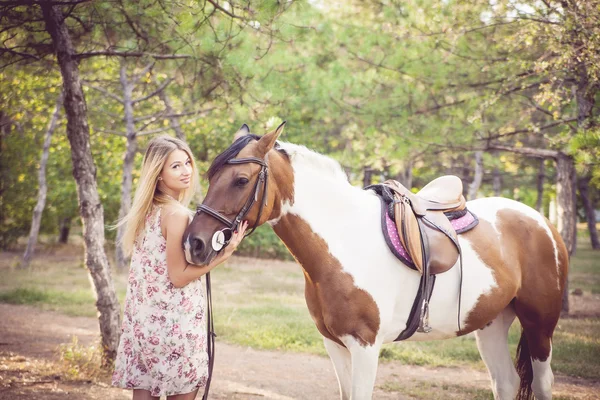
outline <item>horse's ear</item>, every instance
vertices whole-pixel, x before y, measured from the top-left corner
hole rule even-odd
[[[258,144],[259,144],[259,148],[263,154],[263,156],[266,155],[268,151],[272,149],[276,141],[283,131],[286,121],[281,124],[273,131],[264,135],[264,136],[260,138]]]
[[[238,130],[234,136],[233,141],[234,142],[241,137],[246,135],[250,134],[250,128],[245,124],[243,124],[241,128]]]

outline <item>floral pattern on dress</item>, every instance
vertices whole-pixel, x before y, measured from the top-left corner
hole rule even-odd
[[[208,378],[207,336],[205,314],[205,298],[200,279],[194,281],[182,288],[175,288],[168,277],[166,261],[166,241],[161,232],[161,208],[155,205],[146,217],[144,234],[135,241],[130,267],[121,336],[112,381],[114,386],[130,389],[144,389],[150,391],[152,396],[164,396],[188,393],[205,386]]]

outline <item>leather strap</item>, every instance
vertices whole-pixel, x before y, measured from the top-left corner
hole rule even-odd
[[[204,212],[217,219],[232,231],[235,231],[241,222],[248,213],[257,200],[262,186],[263,191],[261,204],[260,204],[257,218],[252,228],[245,236],[252,234],[257,227],[263,212],[264,207],[267,203],[268,191],[268,165],[265,160],[254,157],[246,157],[248,158],[230,159],[226,164],[235,164],[256,163],[262,166],[251,193],[241,210],[237,214],[233,221],[230,220],[218,211],[204,204],[198,205],[196,213]]]
[[[204,391],[203,400],[207,400],[209,392],[210,384],[212,379],[212,375],[214,364],[215,340],[216,335],[214,331],[214,325],[212,309],[211,283],[210,278],[210,272],[206,274],[206,293],[207,315],[207,350],[209,362],[208,365],[208,376]]]
[[[217,211],[208,206],[202,204],[197,207],[197,213],[201,211],[203,211],[222,222],[223,223],[228,226],[232,226],[233,225],[233,221],[231,221],[225,217]]]

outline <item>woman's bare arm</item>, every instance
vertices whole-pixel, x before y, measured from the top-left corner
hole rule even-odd
[[[164,235],[166,239],[167,267],[169,278],[174,286],[180,288],[199,278],[209,272],[218,265],[227,260],[242,240],[248,223],[244,222],[233,236],[229,244],[207,265],[200,266],[187,263],[182,247],[182,240],[184,232],[189,223],[189,216],[182,210],[176,210],[169,208],[169,217],[164,219]]]

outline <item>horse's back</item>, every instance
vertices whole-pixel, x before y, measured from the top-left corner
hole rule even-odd
[[[568,261],[564,259],[567,252],[563,241],[556,229],[545,217],[532,208],[522,203],[509,199],[497,197],[488,197],[467,202],[467,207],[476,214],[481,224],[474,230],[471,240],[477,241],[476,237],[489,235],[495,236],[503,253],[501,257],[507,263],[517,265],[525,271],[533,264],[540,264],[548,268],[552,267],[558,272],[567,267]],[[464,237],[469,237],[467,232]]]

